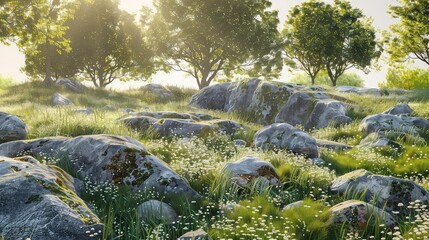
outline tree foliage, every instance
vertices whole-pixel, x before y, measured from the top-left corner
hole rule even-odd
[[[429,88],[429,70],[425,69],[418,68],[414,68],[406,65],[399,65],[397,64],[393,67],[389,68],[386,78],[387,81],[383,87],[392,88],[401,88],[410,90],[415,89],[424,89]]]
[[[356,73],[352,72],[347,72],[347,71],[339,77],[337,81],[337,85],[344,86],[349,86],[364,87],[364,81],[361,76]],[[288,81],[299,84],[309,85],[312,83],[312,79],[306,73],[302,72],[299,72],[294,74],[292,78]],[[317,76],[315,80],[320,86],[328,86],[332,85],[332,83],[330,79],[326,70],[321,70],[319,74]]]
[[[355,68],[365,70],[380,56],[381,50],[375,36],[375,31],[371,25],[371,21],[365,18],[361,10],[352,7],[348,1],[336,0],[333,5],[315,0],[311,0],[293,8],[290,12],[283,32],[286,39],[285,51],[287,56],[293,63],[292,65],[304,70],[311,78],[313,85],[316,77],[320,70],[325,69],[333,85],[335,86],[339,77],[348,69]]]
[[[266,77],[277,76],[282,65],[280,49],[281,45],[281,39],[277,30],[278,20],[277,11],[268,10],[272,3],[267,0],[226,0],[222,1],[214,0],[159,0],[154,2],[157,10],[150,22],[150,37],[152,45],[164,66],[166,71],[171,69],[185,72],[195,78],[200,88],[206,87],[221,73],[228,75],[239,70],[246,70],[255,75],[263,72]]]
[[[390,55],[390,60],[393,62],[402,62],[406,60],[419,60],[429,65],[429,1],[425,0],[400,0],[401,5],[390,6],[391,14],[394,18],[399,18],[400,22],[391,26],[391,33],[388,37],[388,52]]]
[[[57,51],[51,51],[48,55],[44,50],[44,46],[39,44],[33,46],[40,51],[34,51],[34,54],[26,54],[26,64],[25,71],[33,77],[41,75],[40,66],[43,64],[41,60],[44,56],[49,56],[55,63],[52,68],[54,78],[82,75],[90,78],[96,87],[104,88],[109,84],[118,79],[123,81],[132,78],[141,78],[150,76],[153,70],[151,60],[152,54],[143,41],[143,36],[141,30],[135,22],[133,16],[119,9],[117,0],[98,0],[88,1],[82,0],[79,7],[75,12],[73,18],[65,22],[66,32],[66,37],[70,42],[71,52],[61,54]]]

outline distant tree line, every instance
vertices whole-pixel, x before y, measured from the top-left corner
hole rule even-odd
[[[208,86],[215,80],[238,74],[256,77],[264,76],[267,80],[277,78],[284,66],[305,72],[314,85],[317,81],[317,76],[321,73],[328,77],[333,86],[337,85],[339,79],[350,67],[367,72],[376,67],[384,48],[389,55],[389,60],[392,65],[411,60],[418,60],[429,64],[429,2],[425,0],[400,0],[400,6],[391,6],[391,15],[400,19],[399,23],[392,26],[391,31],[384,34],[382,39],[377,39],[371,19],[365,17],[361,10],[353,7],[347,0],[335,0],[332,5],[319,0],[310,0],[294,7],[289,12],[283,30],[279,30],[278,12],[271,9],[271,1],[264,0],[154,0],[154,10],[143,6],[138,23],[135,16],[120,9],[118,0],[0,0],[0,40],[5,43],[14,41],[25,55],[25,73],[32,78],[41,79],[48,85],[59,78],[80,76],[91,80],[96,87],[103,88],[116,80],[147,79],[158,71],[182,71],[194,77],[200,89]]]

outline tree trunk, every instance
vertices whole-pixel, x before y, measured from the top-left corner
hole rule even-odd
[[[45,78],[43,82],[45,84],[48,86],[50,86],[53,84],[51,68],[51,53],[50,55],[51,50],[51,46],[49,42],[49,40],[47,37],[45,45],[46,49],[45,64]]]
[[[312,85],[315,85],[315,80],[316,76],[315,75],[313,76],[310,75],[311,79]]]

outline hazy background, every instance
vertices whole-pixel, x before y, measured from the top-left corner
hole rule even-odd
[[[388,6],[397,4],[397,0],[351,0],[352,6],[362,9],[364,13],[367,17],[371,17],[374,21],[374,25],[377,30],[388,30],[389,26],[398,20],[392,18],[388,13]],[[20,68],[24,66],[24,55],[20,53],[17,47],[12,44],[8,46],[0,44],[0,74],[7,76],[11,76],[15,79],[21,82],[26,81],[26,75],[20,72]],[[194,79],[188,77],[184,74],[180,72],[172,72],[169,74],[159,72],[152,77],[152,82],[171,85],[182,86],[197,88],[197,85]],[[380,63],[381,67],[380,71],[373,71],[367,74],[357,70],[349,70],[355,72],[362,76],[365,81],[365,85],[369,87],[377,87],[378,83],[383,82],[387,71],[387,66],[381,59]],[[273,5],[272,8],[279,11],[280,25],[282,29],[287,14],[290,8],[305,1],[293,0],[272,0]],[[129,12],[138,15],[142,5],[152,7],[152,0],[121,0],[120,7]],[[129,82],[115,82],[108,86],[112,88],[127,89],[131,87],[138,87],[146,83],[139,81],[131,81]],[[293,75],[285,68],[279,80],[286,81]],[[327,2],[334,2],[332,1],[324,1]]]

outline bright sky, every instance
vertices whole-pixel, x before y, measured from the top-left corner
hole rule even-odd
[[[397,4],[397,0],[350,0],[353,6],[362,9],[365,15],[373,18],[375,27],[380,30],[387,30],[390,25],[396,21],[387,13],[388,6]],[[13,77],[20,81],[26,81],[26,76],[20,72],[20,68],[24,66],[25,60],[23,54],[14,46],[5,46],[0,44],[0,74]],[[181,73],[174,72],[169,74],[159,73],[153,76],[153,82],[172,85],[191,87],[197,87],[195,80]],[[366,86],[373,87],[377,87],[378,83],[384,81],[387,70],[387,65],[383,62],[379,62],[382,66],[380,71],[373,71],[367,75],[359,71],[355,71],[364,78]],[[289,9],[293,6],[302,3],[302,0],[272,0],[273,5],[272,8],[278,10],[282,26]],[[142,5],[152,6],[152,0],[120,0],[120,8],[137,15]],[[133,81],[126,83],[120,82],[116,84],[112,83],[114,88],[123,88],[136,87],[142,85],[142,82]],[[279,80],[286,81],[292,76],[286,69]],[[333,0],[328,0],[325,2],[333,2]]]

